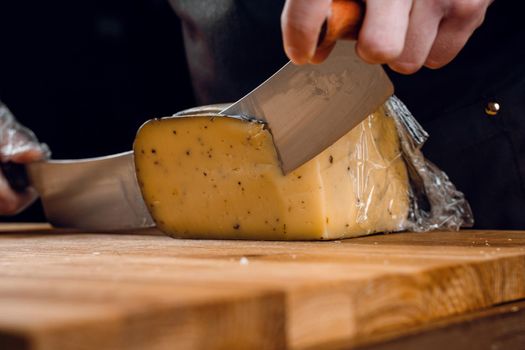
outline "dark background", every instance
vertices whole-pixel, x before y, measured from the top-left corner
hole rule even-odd
[[[179,21],[167,0],[133,0],[89,1],[85,0],[25,1],[13,0],[0,2],[0,98],[21,122],[34,131],[42,142],[48,143],[55,159],[71,159],[106,155],[130,150],[137,129],[147,119],[169,115],[195,104],[185,58]],[[36,205],[18,217],[8,218],[1,217],[0,221],[45,221],[40,205]]]

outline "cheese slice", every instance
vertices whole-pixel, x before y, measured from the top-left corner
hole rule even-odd
[[[316,240],[352,237],[378,232],[403,230],[409,208],[408,179],[394,121],[380,109],[315,158],[286,176],[282,174],[270,132],[260,123],[233,117],[214,115],[185,116],[150,120],[141,127],[135,140],[134,149],[137,177],[145,200],[158,228],[172,236],[188,238],[294,240]]]

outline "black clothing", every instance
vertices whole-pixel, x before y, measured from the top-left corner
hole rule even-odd
[[[283,50],[280,26],[280,13],[285,1],[243,0],[170,0],[182,22],[187,58],[197,100],[203,104],[234,101],[258,85],[288,61]]]
[[[525,229],[525,28],[522,24],[521,13],[514,1],[496,0],[489,9],[484,24],[475,33],[464,49],[452,63],[439,70],[424,69],[410,77],[389,72],[396,88],[396,93],[432,136],[423,150],[426,156],[444,170],[460,190],[464,192],[473,209],[477,228],[508,229]],[[284,1],[245,0],[170,0],[182,21],[187,55],[197,97],[201,103],[235,101],[255,87],[286,62],[282,46],[280,27],[280,14]],[[491,101],[499,102],[502,110],[495,116],[487,116],[484,106]]]

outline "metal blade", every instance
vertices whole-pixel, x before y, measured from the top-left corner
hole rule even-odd
[[[152,227],[154,223],[145,205],[136,178],[132,151],[120,154],[104,157],[70,161],[49,161],[33,163],[27,166],[30,180],[32,184],[40,194],[46,215],[49,221],[53,226],[83,229],[95,231],[110,231]]]
[[[290,172],[314,157],[347,133],[385,102],[393,93],[393,85],[380,65],[370,65],[358,58],[355,52],[354,43],[340,41],[326,61],[318,65],[296,66],[290,62],[257,88],[237,102],[221,112],[222,114],[250,116],[267,122],[285,174]]]

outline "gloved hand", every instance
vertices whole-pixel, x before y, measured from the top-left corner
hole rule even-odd
[[[28,163],[49,157],[50,153],[48,147],[44,144],[39,143],[33,132],[18,123],[7,107],[0,101],[0,162],[5,163],[9,162],[20,163]],[[23,193],[17,193],[10,187],[6,179],[0,171],[0,215],[13,215],[23,210],[37,198],[37,194],[35,190],[31,188],[27,188]]]
[[[430,68],[439,68],[450,62],[458,54],[477,27],[481,25],[488,7],[494,0],[367,0],[364,21],[357,40],[357,53],[364,60],[370,63],[388,64],[394,71],[405,74],[414,73],[423,66]],[[326,58],[327,52],[315,55],[317,42],[322,24],[329,14],[332,0],[287,0],[282,14],[281,21],[285,51],[289,58],[296,64],[317,63]]]

